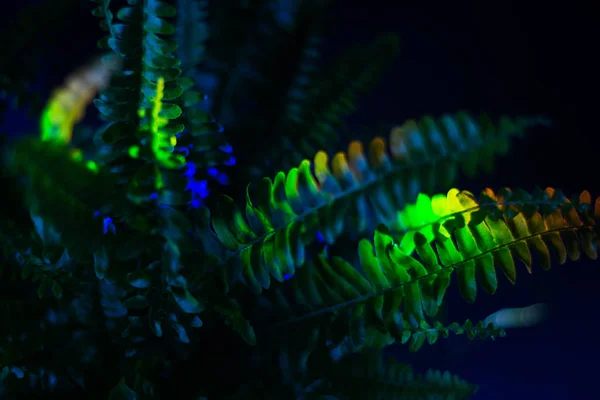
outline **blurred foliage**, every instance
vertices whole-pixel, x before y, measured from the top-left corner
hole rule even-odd
[[[333,8],[329,1],[93,0],[92,12],[105,34],[97,43],[104,55],[68,76],[42,108],[32,108],[40,118],[40,134],[14,136],[2,144],[2,182],[6,194],[0,222],[3,261],[0,267],[0,398],[50,398],[75,395],[85,398],[140,399],[171,397],[186,399],[247,399],[470,398],[478,388],[445,371],[414,373],[410,367],[383,355],[383,349],[396,342],[415,350],[457,334],[473,339],[494,339],[505,335],[505,330],[541,319],[518,320],[521,312],[497,312],[484,321],[444,321],[445,294],[454,281],[465,302],[476,302],[479,287],[490,294],[497,292],[499,271],[514,285],[517,259],[530,271],[536,262],[548,270],[553,262],[597,257],[597,221],[600,217],[600,202],[585,191],[569,199],[559,190],[484,189],[479,196],[453,188],[458,176],[492,172],[497,158],[507,153],[515,139],[548,122],[541,118],[474,115],[464,112],[408,120],[365,144],[354,140],[341,152],[339,144],[344,119],[357,108],[359,95],[374,86],[398,53],[399,39],[389,33],[341,51],[327,63],[319,56]],[[8,29],[15,38],[0,69],[2,92],[23,100],[39,70],[35,57],[45,58],[59,28],[45,24],[47,14],[65,22],[79,1],[55,6],[45,3],[26,9]],[[92,100],[101,123],[99,128],[77,124]]]

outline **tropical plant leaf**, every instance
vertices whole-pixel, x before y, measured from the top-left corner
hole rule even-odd
[[[596,222],[600,216],[600,199],[593,203],[587,190],[570,201],[557,190],[550,188],[531,195],[523,191],[504,189],[495,194],[490,188],[483,191],[479,201],[469,192],[452,189],[448,192],[446,206],[439,208],[439,219],[433,223],[433,241],[418,232],[414,236],[415,252],[406,254],[398,244],[401,237],[396,239],[383,224],[376,229],[373,242],[363,238],[359,245],[360,268],[355,268],[338,256],[329,260],[323,253],[313,262],[300,269],[296,277],[288,284],[279,285],[263,294],[270,304],[287,314],[297,313],[298,317],[285,321],[280,324],[294,323],[326,313],[338,313],[345,308],[354,307],[356,315],[365,315],[369,324],[389,332],[395,337],[401,337],[406,330],[420,328],[428,315],[434,317],[449,286],[452,272],[456,271],[458,287],[463,298],[470,303],[475,300],[478,282],[488,292],[493,294],[497,287],[496,269],[500,269],[510,282],[514,284],[516,277],[515,258],[521,260],[530,271],[532,263],[531,250],[538,254],[544,270],[550,267],[552,249],[559,264],[580,258],[581,249],[590,258],[597,259],[597,243]]]
[[[410,366],[401,363],[391,357],[386,360],[381,353],[363,353],[342,360],[320,376],[320,381],[313,385],[307,399],[344,399],[351,400],[356,399],[375,398],[379,399],[416,400],[437,398],[444,399],[468,399],[478,390],[477,386],[471,384],[448,372],[443,372],[429,369],[424,375],[415,374]]]
[[[245,217],[232,199],[224,196],[214,209],[212,224],[217,237],[230,253],[233,280],[241,281],[257,293],[270,286],[270,276],[280,281],[292,276],[297,268],[304,263],[306,248],[314,242],[318,231],[330,245],[342,232],[364,234],[380,223],[391,223],[406,204],[414,202],[419,192],[430,194],[438,187],[450,187],[460,167],[472,176],[480,165],[489,166],[496,154],[506,152],[511,137],[522,135],[524,129],[537,121],[529,119],[503,119],[496,126],[484,115],[477,121],[463,113],[452,116],[444,116],[437,122],[428,117],[419,122],[411,121],[391,130],[389,154],[382,138],[375,138],[370,144],[367,156],[360,142],[351,142],[347,153],[336,153],[329,168],[327,153],[318,152],[312,165],[307,159],[287,173],[279,172],[273,181],[265,177],[257,187],[253,197],[247,188]]]
[[[345,50],[343,54],[330,65],[327,70],[315,75],[311,81],[304,79],[310,86],[306,90],[301,103],[297,101],[289,105],[281,126],[283,150],[278,150],[274,164],[281,168],[288,169],[323,149],[327,151],[337,144],[338,130],[342,125],[343,118],[354,112],[357,106],[358,95],[371,89],[383,74],[384,70],[395,60],[398,53],[399,39],[395,34],[380,35],[368,45],[357,45]],[[314,52],[310,48],[307,57],[312,57]]]

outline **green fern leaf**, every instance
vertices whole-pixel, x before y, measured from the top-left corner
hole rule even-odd
[[[321,232],[327,242],[332,243],[349,225],[356,234],[363,234],[372,229],[379,223],[392,223],[405,204],[414,202],[419,192],[430,193],[438,186],[449,187],[460,166],[471,175],[482,164],[489,164],[496,153],[506,151],[511,137],[523,134],[523,129],[535,122],[530,119],[509,120],[504,118],[496,128],[484,115],[478,122],[461,113],[453,117],[446,116],[432,126],[432,120],[426,117],[420,125],[413,121],[393,130],[390,139],[390,154],[386,153],[384,140],[378,137],[371,142],[368,157],[359,142],[350,143],[347,157],[344,153],[336,154],[329,169],[327,156],[323,151],[316,154],[313,166],[307,159],[287,173],[279,172],[273,181],[265,177],[257,187],[253,199],[247,189],[246,218],[230,198],[224,197],[216,207],[212,222],[216,235],[230,253],[227,259],[232,260],[233,278],[246,284],[256,293],[270,286],[270,276],[279,281],[294,274],[295,270],[304,263],[305,249],[314,242],[317,231]]]
[[[283,137],[283,152],[280,148],[275,154],[274,164],[286,170],[301,162],[303,158],[310,157],[322,149],[328,149],[337,144],[337,129],[342,126],[342,119],[353,112],[357,105],[357,95],[370,89],[382,75],[384,71],[397,56],[399,44],[398,37],[392,34],[379,36],[367,46],[354,46],[348,49],[323,72],[315,75],[313,81],[303,80],[311,85],[304,88],[302,102],[294,101],[288,108],[280,127]],[[315,56],[314,43],[309,42],[309,46],[303,55],[309,60]],[[294,93],[303,90],[301,84]]]
[[[449,213],[441,216],[434,224],[434,237],[431,243],[420,232],[414,235],[416,254],[405,254],[388,229],[382,225],[376,229],[373,243],[363,238],[359,243],[360,270],[337,256],[329,260],[323,255],[301,269],[290,285],[280,285],[264,293],[264,298],[281,311],[300,315],[282,324],[305,320],[324,313],[337,313],[346,307],[355,306],[360,315],[364,314],[369,324],[399,336],[408,329],[419,329],[426,320],[426,315],[434,316],[447,290],[452,272],[456,270],[459,289],[465,301],[474,302],[478,281],[487,292],[494,293],[497,285],[496,268],[500,269],[513,284],[515,276],[514,257],[519,259],[531,269],[531,249],[539,255],[544,269],[550,266],[550,248],[554,250],[559,263],[564,263],[568,257],[577,261],[581,250],[592,259],[597,259],[596,222],[600,216],[600,200],[593,205],[588,192],[583,192],[570,201],[551,187],[533,197],[521,191],[502,190],[496,195],[490,188],[484,191],[478,202],[470,192],[453,189],[448,192],[447,201]]]
[[[422,399],[441,398],[468,399],[477,391],[477,387],[466,382],[448,372],[429,370],[423,375],[416,375],[408,365],[400,363],[391,357],[385,360],[381,353],[363,353],[343,360],[327,370],[320,374],[320,381],[311,388],[309,399],[327,398],[336,399],[368,399],[372,398],[383,399]]]
[[[176,31],[178,47],[177,54],[186,73],[191,76],[193,75],[191,70],[197,65],[202,62],[206,47],[206,41],[209,37],[208,25],[205,19],[207,15],[207,1],[203,0],[177,0],[177,18]]]

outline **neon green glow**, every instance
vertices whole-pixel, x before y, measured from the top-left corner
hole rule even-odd
[[[59,99],[54,98],[50,100],[43,112],[40,120],[41,136],[41,140],[44,141],[56,140],[68,143],[71,141],[72,133],[75,120],[74,115],[70,115],[60,104]]]
[[[163,76],[157,80],[156,87],[156,92],[155,96],[152,100],[152,106],[150,110],[138,109],[138,115],[140,119],[148,118],[147,122],[142,125],[142,130],[149,130],[151,149],[156,162],[155,167],[155,177],[156,175],[155,187],[158,191],[165,185],[159,167],[170,168],[168,169],[178,168],[185,164],[185,156],[173,153],[174,149],[177,143],[177,139],[175,135],[171,135],[163,128],[169,123],[169,119],[161,116],[162,106],[162,100],[164,97],[164,92],[165,82]],[[133,158],[138,158],[140,154],[140,146],[131,146],[128,150],[129,155]]]
[[[77,149],[73,149],[71,152],[71,155],[72,159],[78,162],[83,162],[84,158],[83,152],[81,150]]]
[[[415,250],[414,235],[417,231],[425,236],[428,241],[432,241],[434,236],[433,223],[440,220],[440,218],[452,212],[448,206],[447,195],[439,194],[430,197],[423,193],[419,193],[415,204],[408,204],[403,210],[398,213],[398,219],[396,223],[399,229],[405,230],[409,230],[402,238],[400,244],[400,249],[404,254],[409,255]],[[445,235],[448,234],[444,227],[439,227],[439,232]]]
[[[158,190],[162,189],[164,186],[164,181],[161,173],[157,166],[156,169],[156,177],[155,188]]]
[[[168,124],[168,119],[160,116],[162,108],[162,100],[164,96],[164,78],[158,78],[156,86],[156,95],[152,102],[150,129],[152,137],[152,151],[157,160],[160,165],[166,168],[177,168],[185,163],[185,159],[183,155],[177,155],[173,154],[174,148],[177,142],[176,135],[170,135],[162,129]],[[146,116],[145,111],[139,110],[139,116]]]
[[[140,150],[139,146],[135,146],[135,145],[129,147],[128,152],[129,156],[133,158],[138,158],[139,156]]]
[[[72,160],[79,163],[84,163],[85,166],[91,171],[97,174],[99,172],[99,168],[97,164],[93,161],[89,160],[85,160],[84,155],[82,150],[77,148],[71,148],[69,152],[69,154]]]
[[[96,173],[99,171],[97,164],[95,162],[90,160],[86,162],[86,167],[92,171]]]

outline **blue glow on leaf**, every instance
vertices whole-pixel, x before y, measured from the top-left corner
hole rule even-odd
[[[320,243],[324,244],[325,242],[324,236],[323,235],[321,231],[317,231],[316,236],[317,241]]]
[[[196,173],[196,167],[195,163],[191,162],[187,162],[186,165],[187,169],[185,170],[184,175],[187,177],[193,177]]]
[[[229,183],[229,177],[224,173],[220,173],[217,177],[217,181],[222,185],[228,185]]]
[[[194,177],[197,172],[197,168],[194,162],[186,162],[186,169],[184,175],[188,178],[187,181],[186,191],[190,191],[192,196],[191,200],[187,203],[193,208],[199,208],[202,204],[201,200],[207,197],[210,192],[208,188],[208,182],[205,180],[196,180]],[[216,169],[214,170],[218,173]]]
[[[46,315],[46,317],[49,323],[54,324],[56,324],[58,320],[56,312],[52,309],[49,309]]]
[[[216,177],[218,175],[219,171],[214,167],[209,167],[211,168],[208,168],[207,172],[209,176]]]
[[[205,198],[209,195],[208,184],[206,180],[197,181],[191,178],[188,182],[186,189],[192,192],[192,197],[194,198],[198,197]]]
[[[228,143],[227,144],[220,146],[219,145],[219,149],[226,153],[230,154],[234,151],[233,150],[232,146]]]
[[[187,147],[177,147],[176,150],[180,152],[184,153],[184,157],[188,157],[189,155],[189,148]]]
[[[191,322],[191,326],[195,328],[198,328],[203,326],[203,322],[198,316],[194,316],[194,317]]]
[[[179,341],[183,343],[189,343],[190,340],[185,329],[181,324],[177,323],[171,325],[177,334],[178,336]]]
[[[116,234],[116,229],[113,222],[112,218],[108,217],[104,217],[103,222],[103,233],[106,235],[109,231],[114,234]]]
[[[55,388],[57,382],[57,378],[55,374],[51,371],[48,371],[47,376],[48,381],[48,385],[50,388],[50,390],[54,389],[54,386]]]
[[[225,161],[224,165],[228,166],[232,166],[236,164],[236,158],[233,156],[232,156],[228,159],[230,160]]]
[[[198,199],[192,199],[189,204],[190,204],[192,208],[198,208],[202,206],[202,202]]]
[[[289,280],[292,276],[291,274],[285,274],[283,278],[284,278],[285,281]]]
[[[15,376],[17,379],[21,379],[24,377],[24,373],[23,370],[18,367],[14,366],[10,367],[10,372],[12,372]]]
[[[151,192],[150,199],[152,199],[153,200],[158,198],[158,193],[154,192],[152,194]]]

